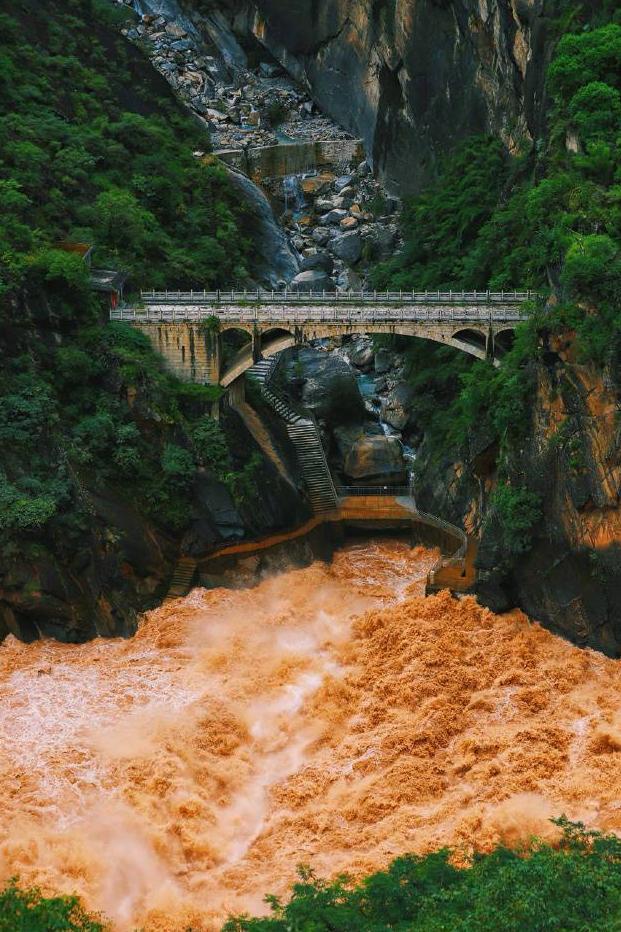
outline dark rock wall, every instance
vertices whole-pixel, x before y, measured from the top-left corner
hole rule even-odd
[[[503,139],[512,151],[539,135],[544,77],[553,0],[322,0],[228,0],[224,3],[240,34],[252,32],[291,73],[310,88],[319,106],[353,133],[364,138],[369,155],[388,188],[401,194],[421,189],[433,174],[438,160],[460,140],[474,133],[489,132]]]
[[[165,595],[180,552],[201,557],[217,545],[245,537],[250,539],[303,522],[310,515],[302,500],[261,452],[239,418],[231,412],[225,419],[225,429],[231,439],[232,455],[256,452],[261,458],[254,477],[255,494],[235,504],[225,486],[207,474],[199,477],[194,486],[191,526],[180,536],[163,529],[136,510],[120,488],[82,485],[79,492],[91,518],[81,534],[69,541],[53,537],[43,542],[29,558],[21,556],[3,560],[0,569],[0,640],[10,633],[27,642],[46,635],[68,643],[79,643],[95,637],[129,636],[135,632],[138,612],[156,606]],[[293,477],[297,467],[289,449]]]

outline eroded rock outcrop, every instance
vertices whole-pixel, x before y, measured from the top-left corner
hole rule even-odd
[[[539,495],[541,518],[532,529],[532,538],[524,554],[508,553],[505,533],[489,502],[497,481],[497,448],[483,435],[474,438],[469,458],[462,463],[446,462],[420,492],[420,506],[461,522],[481,538],[477,562],[479,577],[476,590],[480,600],[497,612],[518,606],[542,623],[580,645],[597,648],[613,656],[621,656],[621,436],[618,425],[619,395],[613,372],[602,374],[591,367],[578,364],[570,353],[548,353],[548,364],[535,367],[536,389],[529,432],[521,444],[512,444],[505,461],[506,482],[515,487],[527,488]]]

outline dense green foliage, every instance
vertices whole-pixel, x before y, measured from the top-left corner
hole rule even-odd
[[[505,153],[497,140],[474,137],[448,158],[437,182],[409,203],[405,213],[405,245],[402,253],[375,270],[376,287],[410,288],[497,289],[530,288],[546,294],[552,286],[561,300],[554,311],[537,310],[531,322],[517,330],[516,343],[497,371],[488,362],[467,363],[458,353],[414,343],[406,349],[413,384],[427,393],[416,413],[433,449],[439,451],[462,445],[472,431],[503,443],[527,432],[529,424],[529,399],[534,386],[532,364],[541,351],[541,333],[564,329],[576,331],[580,359],[617,366],[621,357],[621,16],[614,4],[595,4],[591,7],[559,3],[559,32],[575,27],[560,38],[546,80],[551,102],[548,135],[516,158]]]
[[[79,284],[79,265],[72,257],[60,254],[53,248],[62,240],[94,243],[96,264],[129,270],[133,287],[211,287],[243,280],[247,273],[249,227],[243,204],[230,186],[224,170],[213,163],[205,164],[192,154],[209,147],[209,139],[175,101],[163,79],[152,70],[139,51],[122,38],[114,17],[125,16],[104,0],[6,0],[0,15],[0,112],[4,113],[0,130],[0,295],[31,279]]]
[[[89,915],[84,911],[76,897],[62,897],[44,898],[38,889],[25,890],[18,887],[14,882],[10,882],[0,893],[0,932],[104,932],[106,926],[95,917]]]
[[[63,238],[96,244],[95,263],[128,270],[133,288],[145,285],[212,286],[244,277],[249,257],[247,218],[222,169],[198,160],[192,151],[209,148],[209,139],[175,101],[168,88],[139,51],[122,38],[117,18],[129,16],[104,0],[6,0],[0,16],[0,109],[4,114],[0,130],[0,522],[3,559],[48,551],[66,565],[92,527],[91,493],[127,498],[139,513],[167,532],[183,532],[191,519],[195,485],[205,475],[225,483],[239,501],[248,496],[254,470],[252,462],[232,464],[224,431],[208,416],[219,389],[183,385],[166,373],[146,337],[122,325],[101,325],[106,308],[90,290],[88,270],[80,256],[55,248]]]
[[[237,918],[226,923],[225,932],[380,932],[418,932],[568,932],[617,931],[621,926],[621,841],[615,836],[604,836],[562,820],[563,836],[558,847],[536,842],[526,851],[514,851],[500,846],[488,854],[475,855],[468,867],[457,867],[452,851],[445,849],[420,857],[410,855],[396,859],[387,871],[376,873],[357,885],[342,877],[331,883],[320,880],[309,869],[300,869],[300,877],[287,904],[269,896],[273,917],[263,919]]]

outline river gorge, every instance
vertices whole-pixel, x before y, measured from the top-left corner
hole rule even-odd
[[[0,292],[0,928],[12,932],[282,932],[438,932],[610,932],[621,924],[621,364],[621,13],[611,0],[570,4],[557,0],[5,0],[0,19]]]

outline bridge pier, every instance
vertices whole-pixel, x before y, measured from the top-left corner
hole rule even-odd
[[[255,324],[252,334],[252,355],[253,363],[256,364],[262,357],[262,343],[261,332],[258,326]]]
[[[217,385],[221,380],[222,360],[222,349],[220,333],[207,327],[202,322],[133,322],[134,327],[146,335],[157,352],[162,356],[167,369],[183,381]]]

